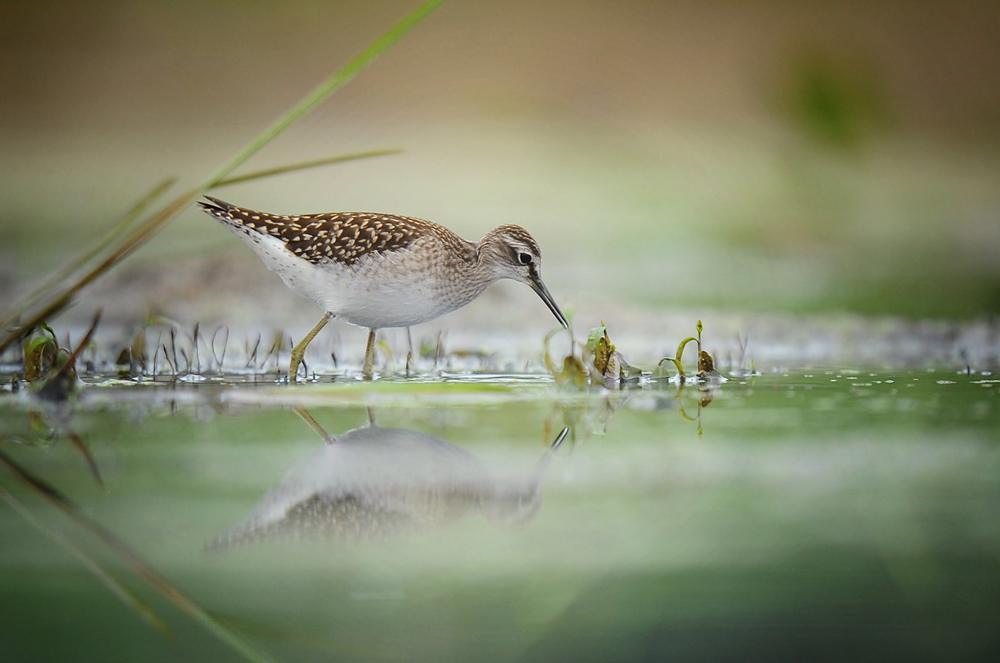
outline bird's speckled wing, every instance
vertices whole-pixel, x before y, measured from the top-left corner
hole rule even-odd
[[[209,203],[199,202],[203,210],[225,223],[236,224],[281,240],[293,254],[313,264],[333,262],[350,266],[367,254],[389,252],[405,248],[420,237],[433,230],[437,225],[421,219],[387,214],[342,212],[284,216],[246,209],[206,196]]]

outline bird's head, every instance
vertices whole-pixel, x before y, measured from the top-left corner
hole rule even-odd
[[[489,267],[493,272],[496,279],[511,279],[525,284],[532,288],[546,304],[562,326],[568,328],[568,322],[541,279],[541,252],[536,242],[526,230],[517,225],[502,225],[490,231],[478,244],[477,251],[480,263]]]

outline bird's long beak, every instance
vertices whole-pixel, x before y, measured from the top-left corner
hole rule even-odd
[[[555,302],[553,297],[540,278],[532,278],[529,283],[530,287],[535,291],[555,316],[563,328],[569,328],[569,323]]]

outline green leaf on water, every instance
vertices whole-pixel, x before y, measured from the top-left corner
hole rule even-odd
[[[593,328],[588,332],[587,348],[589,352],[593,353],[596,349],[599,341],[606,333],[606,328],[602,320],[599,327]]]
[[[33,381],[45,375],[55,365],[59,349],[57,343],[50,336],[39,334],[25,340],[23,348],[24,362],[24,376],[26,381]]]
[[[588,335],[587,349],[592,356],[592,362],[599,373],[603,376],[607,376],[608,367],[611,362],[616,347],[611,343],[606,327],[602,321],[601,326],[591,329]]]

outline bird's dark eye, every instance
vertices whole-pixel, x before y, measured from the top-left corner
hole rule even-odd
[[[532,255],[523,252],[518,254],[518,261],[523,265],[530,265],[532,262]]]

